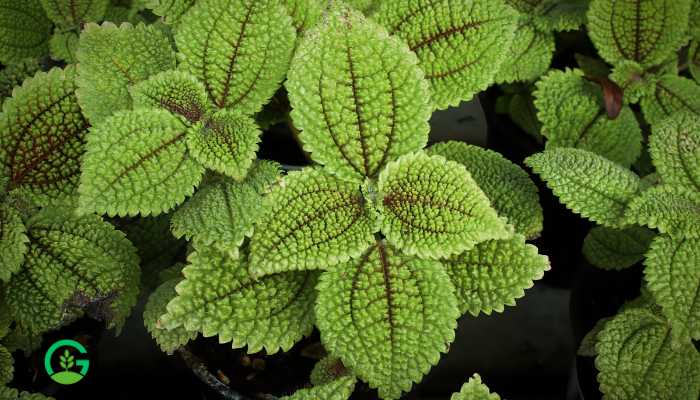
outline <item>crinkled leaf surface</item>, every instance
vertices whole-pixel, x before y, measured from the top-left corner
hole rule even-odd
[[[171,279],[159,285],[149,297],[144,310],[143,317],[145,326],[148,331],[162,350],[168,354],[172,354],[176,350],[185,344],[197,337],[197,332],[187,331],[182,325],[172,329],[164,329],[159,322],[159,318],[166,313],[166,306],[177,294],[174,287],[180,282],[180,279]]]
[[[0,73],[0,101],[1,103],[5,97],[11,97],[14,88],[21,85],[24,80],[35,75],[36,72],[40,70],[41,66],[38,59],[34,58],[29,58],[23,60],[20,62],[6,66]]]
[[[284,0],[283,2],[286,7],[288,13],[291,17],[294,25],[298,33],[303,33],[312,27],[321,19],[326,3],[322,0]]]
[[[139,109],[132,111],[121,111],[92,128],[88,136],[87,150],[83,162],[83,170],[80,187],[80,207],[83,212],[95,212],[121,216],[141,214],[146,215],[163,213],[184,201],[186,196],[190,196],[202,178],[204,168],[190,157],[186,148],[185,139],[187,128],[182,119],[163,110],[155,109]]]
[[[118,26],[107,22],[100,25],[91,23],[86,25],[81,34],[77,57],[79,65],[78,88],[77,94],[84,113],[92,123],[96,124],[119,110],[131,108],[132,104],[129,87],[146,79],[150,76],[175,67],[175,54],[166,35],[155,26],[140,24],[134,26],[126,22]]]
[[[4,346],[0,345],[0,385],[4,385],[8,383],[12,380],[14,374],[14,370],[12,354],[7,350]]]
[[[50,54],[52,59],[57,60],[61,60],[67,63],[74,63],[77,61],[76,54],[79,43],[79,38],[78,34],[72,31],[62,32],[64,33],[56,32],[54,33],[49,42]]]
[[[555,49],[555,40],[553,33],[537,29],[532,22],[522,19],[521,18],[515,31],[513,40],[508,53],[508,59],[502,63],[495,78],[496,83],[505,83],[519,81],[528,81],[535,80],[546,72],[550,65]]]
[[[191,123],[199,122],[210,107],[204,85],[191,75],[177,70],[169,70],[155,75],[144,81],[135,85],[130,89],[134,108],[163,108],[174,114],[181,115]]]
[[[663,123],[653,127],[653,133],[650,137],[649,147],[653,162],[664,184],[680,187],[700,193],[700,114],[678,113]]]
[[[24,391],[21,392],[16,389],[5,387],[0,386],[0,397],[4,400],[54,400],[53,397],[44,396],[43,394],[35,393],[31,393]]]
[[[359,258],[335,266],[322,273],[318,286],[319,295],[316,307],[316,316],[322,342],[331,355],[338,357],[355,374],[374,388],[378,388],[380,397],[384,399],[397,399],[435,365],[454,337],[454,331],[459,314],[453,288],[446,273],[439,262],[419,259],[402,255],[379,240]]]
[[[364,177],[375,177],[386,164],[403,154],[421,149],[427,142],[431,111],[429,88],[418,65],[418,60],[398,38],[390,37],[383,28],[368,20],[358,12],[347,8],[334,9],[328,19],[305,36],[295,56],[286,85],[293,110],[291,114],[295,125],[302,130],[300,137],[306,150],[310,151],[313,159],[338,176],[362,182]]]
[[[493,81],[497,72],[507,56],[517,24],[517,12],[500,0],[441,0],[437,1],[419,0],[388,0],[381,3],[373,17],[388,29],[390,34],[395,35],[406,41],[412,51],[416,53],[427,78],[430,82],[432,101],[435,108],[443,109],[471,99],[476,93],[487,88]]]
[[[682,112],[686,113],[690,113],[700,116],[700,85],[688,78],[672,75],[665,75],[657,80],[653,95],[642,96],[641,103],[642,110],[646,120],[653,125],[661,122],[669,117]]]
[[[172,25],[178,24],[182,18],[197,1],[198,0],[146,0],[145,3],[146,7],[150,9],[156,15],[160,16],[165,24]]]
[[[40,57],[48,53],[48,44],[51,33],[52,25],[45,13],[39,0],[0,0],[0,35],[3,39],[0,45],[0,62],[4,64],[11,64],[21,62],[24,58],[35,57]]]
[[[586,12],[588,8],[590,0],[504,0],[511,6],[531,19],[537,28],[544,32],[571,30],[578,29],[586,20]]]
[[[700,83],[700,38],[695,40],[691,41],[687,56],[688,60],[688,67],[691,74],[697,83]]]
[[[675,236],[700,238],[700,193],[664,185],[660,185],[644,191],[630,203],[625,215],[628,222],[635,223],[658,229],[661,233],[665,233]]]
[[[211,247],[204,247],[189,255],[189,264],[182,271],[186,278],[176,286],[177,296],[167,306],[167,314],[160,319],[165,330],[183,326],[189,331],[199,331],[206,337],[217,335],[220,343],[232,342],[234,348],[247,346],[247,353],[253,353],[264,349],[269,354],[288,350],[297,341],[311,332],[314,323],[313,306],[316,296],[315,289],[318,273],[314,271],[288,272],[270,275],[259,279],[252,278],[245,258],[234,258]]]
[[[352,376],[344,376],[323,384],[309,388],[298,389],[293,395],[281,397],[281,400],[316,400],[320,399],[327,400],[347,400],[353,392],[356,382],[356,378]]]
[[[359,185],[341,180],[319,169],[308,168],[300,172],[290,172],[283,180],[264,200],[265,213],[258,221],[251,240],[250,255],[251,270],[257,275],[284,271],[326,268],[362,254],[374,241],[375,221],[361,193]]]
[[[625,226],[623,219],[625,210],[628,204],[638,192],[640,185],[640,180],[634,173],[603,157],[585,150],[570,148],[554,148],[531,156],[525,161],[541,178],[567,208],[597,223],[614,228]]]
[[[61,27],[77,27],[86,22],[98,22],[104,17],[107,7],[109,4],[109,0],[40,0],[48,18]]]
[[[344,366],[339,358],[331,356],[325,356],[316,363],[310,374],[310,383],[315,386],[319,386],[330,382],[344,376],[348,375],[349,371]]]
[[[500,397],[496,393],[491,393],[488,387],[483,383],[479,374],[474,374],[461,388],[460,392],[454,393],[449,400],[500,400]]]
[[[603,328],[607,322],[613,318],[609,317],[607,318],[603,318],[597,321],[593,328],[581,339],[581,342],[577,351],[577,355],[587,357],[593,357],[597,356],[597,352],[595,348],[597,341],[597,336]]]
[[[288,69],[295,41],[295,30],[283,4],[277,0],[200,0],[183,17],[175,35],[180,63],[179,68],[194,75],[204,84],[211,101],[220,108],[226,108],[246,114],[257,112],[277,90]]]
[[[655,233],[647,228],[635,226],[623,229],[614,229],[602,226],[591,228],[584,241],[582,251],[588,262],[600,268],[610,270],[619,270],[630,267],[642,260],[652,240],[655,236]]]
[[[429,156],[422,152],[404,156],[389,164],[379,177],[378,184],[377,205],[380,210],[380,227],[387,240],[407,254],[430,258],[438,258],[453,255],[473,247],[477,243],[491,239],[506,239],[511,233],[505,223],[491,206],[489,200],[461,163],[446,160],[443,156]]]
[[[0,282],[7,282],[12,274],[18,271],[22,265],[27,251],[27,245],[28,239],[26,235],[26,228],[18,211],[9,205],[0,203]]]

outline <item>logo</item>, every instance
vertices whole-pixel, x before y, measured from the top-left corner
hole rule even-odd
[[[48,349],[44,359],[44,366],[46,371],[52,380],[60,384],[69,385],[76,383],[83,379],[87,373],[89,368],[89,359],[86,358],[87,352],[84,346],[78,342],[73,340],[64,339],[56,342]],[[62,368],[58,372],[53,368],[52,364]]]

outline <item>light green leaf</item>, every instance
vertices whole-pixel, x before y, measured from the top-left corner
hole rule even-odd
[[[54,33],[49,42],[51,58],[55,60],[64,61],[67,63],[74,63],[77,61],[76,54],[79,42],[79,38],[78,34],[72,31],[68,31],[63,33],[57,32]]]
[[[362,254],[374,241],[374,234],[377,230],[374,218],[360,191],[359,185],[340,180],[318,169],[309,168],[299,172],[290,172],[282,181],[264,200],[265,214],[258,220],[251,242],[250,258],[251,270],[257,276],[284,271],[326,268]]]
[[[490,204],[489,200],[461,163],[446,160],[443,156],[429,156],[422,152],[406,155],[389,164],[379,177],[378,182],[377,206],[380,211],[380,227],[387,240],[407,254],[427,258],[438,258],[450,256],[471,248],[477,243],[491,239],[504,239],[509,237],[512,233]]]
[[[505,2],[532,20],[536,27],[543,32],[575,30],[586,21],[586,13],[591,0],[505,0]]]
[[[490,200],[491,204],[499,215],[508,219],[508,223],[514,226],[516,231],[530,238],[538,237],[543,227],[542,208],[539,203],[538,189],[524,170],[494,151],[461,142],[452,142],[437,143],[426,150],[429,155],[441,155],[449,160],[457,162],[465,166],[473,179]]]
[[[325,0],[284,0],[283,2],[286,7],[288,13],[292,19],[293,24],[298,34],[303,33],[313,27],[322,17],[326,4]]]
[[[657,82],[653,94],[642,97],[640,104],[645,118],[652,126],[661,122],[669,117],[681,112],[690,113],[700,116],[700,86],[691,79],[673,75],[663,75]]]
[[[319,295],[316,305],[316,316],[322,342],[331,355],[339,357],[345,365],[373,388],[378,388],[380,397],[384,399],[397,399],[435,365],[454,337],[458,312],[454,291],[448,276],[439,262],[404,256],[382,242],[376,242],[362,257],[337,265],[322,273],[317,287]]]
[[[582,251],[587,260],[592,264],[597,267],[608,270],[621,270],[632,266],[642,260],[652,240],[655,236],[654,232],[648,229],[642,227],[634,226],[624,229],[614,229],[602,226],[591,228],[584,241]]]
[[[689,19],[689,33],[693,38],[700,39],[700,0],[694,0],[692,5],[690,14]]]
[[[197,332],[188,331],[182,326],[171,329],[166,329],[161,326],[159,319],[162,315],[166,313],[166,306],[177,294],[174,287],[180,282],[180,279],[171,279],[158,286],[155,290],[149,297],[144,310],[143,317],[145,326],[148,331],[162,350],[168,354],[172,354],[176,350],[190,341],[196,338]]]
[[[52,26],[51,22],[47,17],[41,5],[40,0],[23,0],[19,2],[15,0],[0,0],[0,35],[3,39],[0,45],[0,62],[7,65],[21,62],[25,58],[41,57],[47,54],[49,50],[48,44],[51,33]]]
[[[11,96],[14,88],[21,85],[24,80],[35,75],[36,72],[40,70],[41,66],[37,58],[29,58],[23,60],[20,62],[6,66],[0,73],[0,104],[7,97]]]
[[[110,0],[41,0],[41,3],[49,19],[61,27],[78,28],[84,23],[89,22],[99,22],[104,16]]]
[[[585,150],[569,148],[553,148],[526,158],[525,163],[533,169],[566,207],[578,214],[602,225],[614,228],[622,227],[626,224],[623,217],[628,204],[638,192],[640,187],[640,179],[634,173],[603,157]]]
[[[479,374],[474,374],[461,388],[460,392],[454,393],[449,400],[500,400],[500,396],[494,393],[491,393],[488,387],[483,383]]]
[[[506,83],[518,81],[529,81],[537,79],[547,71],[550,65],[555,49],[554,33],[540,31],[530,22],[526,20],[521,20],[516,28],[513,41],[508,52],[509,56],[507,60],[501,64],[500,68],[495,77],[496,83]]]
[[[565,71],[553,70],[536,83],[537,88],[534,93],[536,106],[538,110],[538,118],[543,124],[542,133],[547,139],[547,148],[572,147],[583,149],[599,154],[611,160],[628,167],[639,157],[641,150],[642,134],[635,116],[629,106],[624,106],[619,116],[614,119],[608,118],[604,104],[601,86],[584,79],[582,70],[569,70]]]
[[[428,123],[431,113],[429,88],[418,65],[418,60],[399,39],[388,36],[386,31],[354,10],[342,7],[332,10],[328,18],[305,36],[294,58],[286,85],[293,110],[291,114],[296,127],[302,130],[300,137],[305,149],[311,152],[311,157],[339,177],[361,182],[366,177],[375,177],[387,163],[406,153],[421,149],[427,144],[429,127]]]
[[[16,389],[5,387],[0,386],[0,397],[4,400],[54,400],[53,397],[44,396],[43,394],[35,393],[31,393],[24,391],[20,392]]]
[[[218,107],[237,111],[243,114],[251,114],[260,110],[278,88],[288,69],[295,41],[295,30],[283,4],[276,0],[201,0],[194,5],[180,21],[175,37],[179,51],[180,69],[194,75],[204,84],[210,99]]]
[[[162,21],[166,24],[171,25],[178,25],[182,18],[192,7],[198,0],[146,0],[145,3],[146,7],[150,9],[156,15],[162,17]]]
[[[8,383],[12,380],[14,374],[14,370],[12,354],[7,350],[4,346],[0,345],[0,385],[4,385]]]
[[[391,0],[382,2],[373,18],[386,27],[390,34],[395,35],[406,41],[410,49],[417,54],[421,66],[431,84],[432,101],[435,108],[440,109],[458,105],[460,101],[470,100],[476,93],[487,88],[494,80],[496,74],[507,56],[517,24],[517,12],[500,0],[441,0],[437,1],[417,0]]]
[[[32,78],[26,80],[22,86],[14,90],[13,97],[5,101],[0,119],[0,174],[10,178],[8,189],[20,188],[25,190],[32,200],[42,205],[53,199],[72,193],[77,185],[80,171],[80,159],[84,151],[85,136],[89,125],[81,113],[75,93],[75,81],[76,71],[74,67],[70,66],[65,69],[55,68],[47,73],[38,73]]]
[[[132,100],[129,91],[129,87],[146,79],[150,76],[175,67],[175,54],[166,35],[156,27],[141,24],[134,26],[126,22],[119,26],[106,22],[101,25],[91,23],[87,24],[81,33],[77,58],[79,64],[78,89],[77,93],[83,111],[93,125],[120,110],[131,108]]]
[[[28,239],[26,235],[26,228],[18,211],[12,207],[6,204],[0,203],[0,282],[7,282],[12,274],[18,272],[23,263],[27,249]]]
[[[547,257],[539,254],[536,247],[525,242],[525,237],[516,234],[513,238],[504,240],[491,240],[479,243],[474,248],[443,262],[452,282],[456,289],[456,296],[462,313],[468,312],[474,316],[478,316],[480,312],[490,315],[493,311],[503,312],[505,306],[515,306],[515,301],[525,295],[525,289],[531,288],[536,280],[541,279],[546,271],[551,268]]]
[[[209,108],[209,103],[203,84],[190,74],[174,70],[170,70],[155,75],[144,81],[133,86],[130,91],[134,108],[163,108],[174,114],[183,116],[192,124],[200,121]]]
[[[601,391],[606,399],[631,400],[657,400],[662,399],[685,400],[696,400],[700,392],[700,355],[691,342],[687,341],[676,347],[672,345],[670,328],[664,319],[646,308],[628,308],[609,321],[597,336],[596,350],[598,354],[595,361]]]
[[[653,162],[664,184],[700,192],[700,114],[696,115],[683,113],[674,113],[673,118],[668,119],[664,122],[653,126],[653,133],[650,137],[649,148]]]
[[[634,199],[625,213],[625,217],[629,223],[635,223],[657,229],[662,233],[666,233],[673,236],[700,237],[700,193],[690,191],[672,187],[667,185],[661,185],[646,190]]]
[[[653,95],[657,83],[666,70],[658,72],[652,69],[646,70],[634,61],[622,61],[615,66],[609,78],[619,86],[624,91],[623,102],[627,104],[634,104],[638,103],[642,97]]]
[[[330,356],[326,356],[318,361],[314,366],[310,375],[310,383],[315,386],[320,386],[333,381],[349,374],[349,372],[338,358]]]
[[[234,348],[247,347],[247,353],[256,353],[264,348],[268,355],[280,350],[287,351],[296,342],[311,332],[314,320],[313,305],[316,297],[315,288],[318,273],[313,271],[289,272],[271,275],[258,279],[252,278],[247,262],[242,258],[235,259],[211,247],[204,247],[191,254],[188,259],[189,263],[183,270],[185,279],[176,286],[177,296],[167,306],[167,313],[159,319],[164,329],[173,329],[182,326],[189,331],[199,331],[206,337],[217,335],[220,343],[232,342]]]
[[[356,381],[356,378],[352,376],[344,376],[327,383],[309,388],[303,388],[298,390],[293,394],[289,396],[285,396],[281,397],[281,400],[316,400],[320,399],[327,400],[345,400],[349,399],[354,389]]]
[[[605,60],[614,65],[626,60],[635,61],[643,67],[654,66],[671,57],[685,42],[691,0],[623,0],[619,1],[601,0],[591,0],[587,26],[589,34],[599,53]]]
[[[697,83],[700,83],[700,34],[698,39],[692,41],[687,54],[688,64],[689,70],[691,74]]]

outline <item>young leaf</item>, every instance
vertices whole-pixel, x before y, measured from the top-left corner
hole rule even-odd
[[[700,116],[700,86],[692,80],[683,77],[672,75],[665,75],[657,80],[653,95],[643,96],[640,102],[645,119],[651,124],[655,125],[670,117],[682,112],[686,113],[690,113]]]
[[[479,374],[474,374],[461,388],[460,392],[454,393],[449,400],[501,400],[500,396],[494,393],[491,393],[488,387],[483,383]]]
[[[12,355],[4,346],[0,345],[0,385],[4,385],[12,381],[13,376],[14,372],[13,359]]]
[[[314,386],[310,388],[303,388],[298,390],[293,394],[289,396],[284,396],[279,400],[316,400],[320,399],[327,400],[345,400],[349,399],[354,389],[356,381],[356,378],[352,376],[344,376],[337,379],[318,386]]]
[[[405,253],[425,258],[438,258],[450,256],[471,248],[477,243],[491,239],[504,239],[512,235],[504,222],[491,207],[488,199],[464,167],[459,163],[447,160],[441,156],[429,156],[422,152],[406,155],[389,164],[378,178],[378,206],[380,210],[380,229],[389,242],[401,249]]]
[[[431,94],[434,108],[441,109],[458,105],[460,101],[470,100],[476,93],[487,88],[493,81],[498,70],[508,53],[517,24],[517,12],[508,6],[501,0],[441,0],[437,1],[417,0],[390,0],[381,2],[373,18],[386,27],[390,34],[395,35],[406,41],[410,49],[417,54],[421,66],[431,84]]]
[[[200,331],[206,338],[217,334],[220,343],[232,342],[234,348],[247,347],[247,353],[254,353],[263,349],[269,354],[288,350],[297,341],[312,331],[314,317],[313,306],[316,297],[314,288],[318,273],[314,271],[292,272],[271,275],[258,279],[252,278],[247,262],[242,258],[234,259],[227,254],[210,247],[206,247],[191,254],[188,259],[189,263],[182,271],[186,278],[175,287],[177,295],[167,306],[167,313],[159,320],[165,329],[172,329],[182,326],[189,331]]]
[[[525,242],[525,238],[521,235],[516,235],[512,238],[504,240],[491,240],[479,243],[474,248],[443,262],[452,282],[456,289],[456,296],[462,313],[468,312],[474,316],[478,316],[480,312],[490,315],[492,311],[503,312],[505,306],[515,306],[515,300],[525,296],[525,289],[531,288],[535,280],[539,280],[550,267],[547,257],[539,254],[536,247]]]
[[[140,24],[135,27],[127,22],[118,27],[107,22],[100,25],[89,23],[81,33],[77,58],[79,64],[78,87],[77,94],[83,111],[93,125],[103,120],[117,111],[131,108],[132,104],[129,87],[146,79],[150,76],[175,67],[175,56],[167,36],[155,26],[148,26]]]
[[[628,204],[632,200],[639,190],[640,180],[634,173],[603,157],[585,150],[569,148],[553,148],[529,157],[525,162],[529,166],[544,180],[561,202],[574,212],[602,225],[614,228],[624,227],[625,223],[623,219],[625,210]]]
[[[437,143],[426,150],[429,155],[440,155],[448,159],[464,165],[474,180],[489,199],[493,207],[499,215],[508,219],[508,223],[514,226],[516,231],[530,238],[537,237],[543,228],[543,221],[542,208],[539,203],[538,189],[524,170],[494,151],[460,142],[450,142]]]
[[[179,23],[184,15],[190,10],[197,0],[146,0],[145,5],[156,15],[162,17],[162,21],[166,24],[171,25],[175,25]]]
[[[0,203],[0,282],[7,282],[12,274],[18,272],[24,261],[25,255],[27,251],[27,245],[28,239],[26,235],[26,228],[18,211],[7,204]]]
[[[211,101],[218,107],[237,111],[243,114],[251,114],[260,110],[278,88],[288,68],[295,42],[295,30],[284,6],[278,0],[203,0],[196,3],[182,18],[175,36],[181,62],[179,68],[197,77],[204,85]]]
[[[188,155],[185,142],[187,128],[181,119],[163,110],[153,109],[141,109],[132,111],[122,111],[108,118],[98,125],[91,128],[88,138],[87,149],[83,162],[83,172],[81,176],[79,205],[82,212],[105,213],[110,216],[147,215],[157,215],[167,211],[184,201],[186,196],[190,196],[202,178],[205,169]]]
[[[68,28],[75,28],[86,22],[99,22],[104,16],[110,0],[41,0],[41,3],[49,19],[61,27]]]
[[[547,71],[550,65],[555,49],[555,40],[553,33],[546,31],[540,31],[530,22],[525,20],[521,20],[516,28],[513,41],[508,52],[509,56],[507,60],[502,63],[495,77],[496,83],[506,83],[518,81],[529,81],[537,79]]]
[[[284,0],[284,4],[286,7],[288,13],[292,19],[293,24],[298,34],[303,33],[311,28],[321,19],[326,3],[322,0]]]
[[[625,217],[629,223],[634,223],[658,229],[660,232],[675,236],[700,238],[700,193],[686,190],[666,185],[660,185],[644,191],[629,204]]]
[[[282,271],[326,268],[360,255],[373,243],[376,230],[374,218],[370,213],[358,185],[343,181],[328,174],[319,169],[306,169],[300,172],[291,172],[284,179],[279,187],[275,187],[264,200],[265,213],[256,223],[256,229],[251,239],[250,254],[251,271],[258,276]]]
[[[79,38],[78,34],[72,31],[62,32],[64,33],[55,32],[49,42],[50,53],[52,59],[64,61],[67,63],[74,63],[77,61],[76,54],[79,42]]]
[[[166,313],[166,306],[177,294],[174,287],[179,283],[181,279],[171,279],[158,286],[155,290],[149,297],[144,310],[143,317],[145,326],[160,348],[167,354],[171,354],[176,350],[190,341],[196,338],[198,332],[188,331],[182,326],[171,329],[166,329],[162,327],[158,320],[162,315]]]
[[[592,0],[588,13],[588,32],[600,55],[612,65],[627,60],[636,62],[645,68],[659,64],[670,57],[682,46],[686,39],[691,0],[646,0],[642,1],[632,0],[615,1],[605,0]]]
[[[375,177],[387,163],[406,153],[422,149],[427,142],[431,109],[429,102],[429,88],[418,65],[417,59],[398,38],[389,37],[384,29],[349,8],[333,9],[327,19],[304,37],[293,61],[286,85],[293,110],[291,114],[296,127],[302,130],[300,137],[306,150],[310,151],[313,158],[339,177],[361,182],[366,177]]]
[[[396,399],[411,388],[412,383],[419,381],[438,360],[454,337],[458,313],[457,304],[449,278],[439,262],[408,257],[379,241],[359,258],[337,265],[322,273],[317,287],[319,295],[316,305],[316,316],[322,342],[331,355],[338,357],[360,378],[379,390],[379,396],[384,399]]]
[[[315,386],[320,386],[350,374],[346,367],[343,365],[341,360],[335,357],[329,356],[325,356],[316,363],[310,375],[310,383]]]
[[[588,262],[600,268],[610,270],[621,270],[632,266],[642,260],[652,240],[655,236],[655,232],[643,227],[634,226],[624,229],[614,229],[602,226],[591,228],[584,241],[582,251]]]
[[[70,66],[65,69],[55,68],[47,73],[38,73],[13,92],[13,97],[4,102],[0,120],[0,174],[10,178],[9,189],[24,188],[34,201],[42,205],[53,199],[72,193],[77,185],[80,171],[80,159],[84,151],[84,138],[89,125],[81,113],[75,93],[75,81],[76,71],[74,67]]]
[[[670,328],[665,320],[646,308],[628,308],[606,323],[603,329],[597,336],[596,350],[598,354],[595,361],[601,391],[606,398],[624,400],[654,400],[663,399],[686,400],[696,400],[700,392],[700,355],[689,340],[677,346],[672,345]]]
[[[677,113],[673,118],[666,120],[663,124],[653,125],[653,133],[650,137],[649,148],[653,162],[664,184],[683,188],[700,193],[700,115]]]
[[[41,57],[48,53],[48,44],[52,28],[51,21],[47,18],[44,10],[39,0],[24,0],[20,2],[16,0],[0,0],[0,35],[3,39],[0,45],[0,63],[8,65],[21,62],[25,58]]]
[[[133,86],[130,91],[134,108],[163,108],[174,114],[183,116],[192,124],[200,121],[209,108],[209,103],[204,85],[191,75],[175,70],[170,70],[155,75],[144,81]]]
[[[534,93],[536,106],[538,110],[538,118],[543,124],[542,133],[547,139],[547,149],[562,147],[574,147],[590,151],[601,155],[628,168],[640,155],[642,138],[641,130],[632,110],[625,105],[616,119],[609,119],[604,106],[603,93],[599,85],[584,79],[582,70],[569,70],[565,71],[553,70],[536,83],[537,88]]]
[[[24,80],[35,75],[36,72],[40,70],[41,66],[37,58],[29,58],[23,60],[20,62],[6,66],[0,73],[0,104],[6,97],[10,97],[15,87],[20,86]]]

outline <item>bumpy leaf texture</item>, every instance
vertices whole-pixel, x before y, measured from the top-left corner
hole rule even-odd
[[[12,274],[18,272],[23,263],[25,255],[27,251],[27,245],[28,239],[26,235],[26,228],[18,211],[9,205],[0,203],[0,281],[7,282]]]
[[[186,344],[197,336],[197,332],[187,331],[182,325],[172,329],[166,329],[161,326],[159,319],[162,315],[166,313],[166,306],[177,294],[174,287],[180,282],[180,279],[171,279],[159,285],[149,297],[144,310],[143,317],[145,326],[148,331],[162,350],[168,354],[172,354],[176,350]]]
[[[487,88],[493,81],[510,47],[517,24],[518,13],[500,0],[442,0],[438,1],[418,0],[390,0],[381,2],[373,18],[386,27],[390,34],[395,35],[407,42],[411,50],[417,54],[420,65],[431,85],[431,94],[434,107],[440,109],[458,105],[460,101],[470,100],[476,93]]]
[[[374,218],[360,191],[359,185],[341,180],[319,169],[308,168],[300,172],[291,172],[283,180],[264,200],[265,213],[258,221],[251,240],[250,253],[251,270],[256,276],[285,271],[326,268],[362,254],[374,241],[374,234],[377,230]]]
[[[691,0],[592,0],[588,13],[588,32],[600,55],[608,62],[614,65],[626,60],[634,61],[646,68],[659,64],[669,58],[682,46],[686,39]]]
[[[53,397],[44,396],[43,394],[35,393],[31,393],[24,391],[21,392],[16,389],[5,387],[0,387],[0,397],[4,400],[54,400]]]
[[[460,392],[454,393],[449,400],[500,400],[500,396],[494,393],[491,393],[489,389],[482,381],[480,375],[474,374],[461,388]]]
[[[181,115],[189,122],[193,124],[200,121],[209,108],[209,103],[204,85],[191,75],[177,70],[170,70],[155,75],[144,81],[133,86],[130,91],[134,108],[162,108],[174,114]]]
[[[429,127],[428,123],[431,113],[429,88],[418,65],[417,58],[400,39],[388,36],[385,30],[356,11],[341,7],[333,10],[328,19],[307,34],[302,41],[293,61],[286,86],[293,109],[291,115],[296,126],[302,130],[300,137],[306,150],[310,151],[313,159],[338,176],[360,182],[366,177],[375,177],[388,162],[403,154],[421,149],[427,144]]]
[[[672,345],[670,328],[663,318],[646,308],[629,308],[606,323],[603,329],[597,336],[596,350],[598,354],[595,361],[601,391],[606,399],[633,400],[656,400],[660,399],[695,400],[700,393],[700,355],[691,342],[687,341],[676,347]]]
[[[47,18],[44,10],[39,0],[24,0],[20,2],[16,0],[0,0],[0,35],[3,39],[0,45],[0,62],[4,64],[11,64],[21,62],[24,58],[35,57],[40,57],[48,53],[48,44],[52,27],[51,21]]]
[[[125,22],[119,26],[107,22],[100,25],[91,23],[86,25],[81,34],[77,58],[79,64],[78,89],[77,94],[83,111],[92,124],[96,124],[117,111],[131,108],[132,104],[129,87],[146,79],[150,76],[175,67],[175,54],[166,35],[156,27],[139,24],[135,26]]]
[[[656,83],[653,94],[642,97],[640,104],[646,120],[653,125],[660,123],[664,120],[679,113],[690,113],[700,116],[700,86],[692,80],[687,78],[673,75],[663,75]]]
[[[38,73],[14,91],[13,97],[3,103],[3,111],[0,115],[0,174],[9,177],[9,189],[19,188],[24,189],[37,203],[46,204],[49,200],[72,193],[77,185],[80,172],[80,159],[84,151],[85,136],[89,125],[81,112],[75,93],[76,87],[75,83],[76,69],[70,66],[65,69],[55,68],[47,73]]]
[[[145,5],[156,15],[160,16],[165,24],[172,25],[176,25],[180,22],[182,18],[197,1],[198,0],[146,0]]]
[[[295,30],[283,4],[277,0],[203,0],[196,3],[183,17],[176,32],[175,38],[179,51],[180,69],[194,75],[204,84],[210,99],[217,107],[230,109],[245,114],[251,114],[260,110],[278,88],[288,69],[296,37]]]
[[[349,374],[349,372],[338,358],[330,356],[325,356],[316,363],[310,375],[310,383],[315,386],[319,386],[332,381]]]
[[[572,30],[578,29],[586,20],[586,13],[589,6],[590,0],[505,0],[505,2],[530,18],[538,29],[544,32]]]
[[[650,138],[649,148],[653,163],[661,177],[663,183],[683,188],[700,193],[700,115],[680,113],[663,123],[653,126],[653,133]]]
[[[634,173],[603,157],[585,150],[570,148],[554,148],[531,156],[525,161],[547,184],[561,202],[574,212],[602,225],[614,228],[625,226],[624,217],[625,209],[629,203],[639,191],[640,180]]]
[[[13,359],[12,355],[4,346],[0,345],[0,385],[4,385],[8,383],[12,380],[14,373]]]
[[[657,229],[661,232],[674,236],[700,238],[700,193],[665,185],[661,185],[647,190],[633,200],[626,211],[625,217],[629,223],[635,223]]]
[[[687,54],[689,70],[691,74],[694,78],[696,82],[700,83],[700,34],[698,39],[691,41],[691,44],[688,50],[688,56]]]
[[[107,7],[109,4],[109,0],[41,0],[41,3],[49,19],[59,26],[66,28],[79,28],[83,23],[90,22],[98,22],[104,17]]]
[[[507,60],[502,63],[495,77],[496,83],[508,83],[518,81],[529,81],[534,80],[545,73],[549,67],[555,50],[555,40],[553,33],[537,29],[532,21],[521,18],[515,31],[513,41],[508,52],[509,56]]]
[[[271,275],[258,279],[253,278],[249,272],[249,267],[244,258],[234,258],[209,246],[196,251],[189,256],[189,264],[183,270],[185,279],[176,286],[177,296],[167,306],[167,314],[160,318],[164,329],[172,329],[182,326],[189,331],[199,331],[206,337],[217,335],[220,343],[231,342],[234,348],[247,346],[247,353],[253,353],[264,349],[268,354],[288,350],[297,341],[311,332],[314,321],[313,305],[316,298],[315,289],[318,273],[314,271],[292,272]]]
[[[448,276],[439,262],[407,257],[379,240],[361,257],[333,267],[321,275],[318,286],[319,295],[316,307],[316,316],[322,342],[331,355],[338,357],[355,374],[374,388],[378,388],[380,397],[384,399],[397,399],[435,365],[454,337],[454,331],[459,314],[453,288]]]
[[[321,19],[326,3],[322,0],[283,0],[288,13],[292,19],[293,24],[299,34],[303,33],[312,27]]]
[[[446,160],[443,156],[429,156],[422,152],[404,156],[389,164],[379,177],[378,181],[377,206],[380,211],[380,227],[387,240],[407,254],[430,258],[438,258],[450,256],[471,248],[477,243],[491,239],[505,239],[512,233],[490,204],[489,200],[461,163]]]
[[[655,237],[655,233],[647,228],[635,226],[623,229],[614,229],[602,226],[591,228],[584,241],[582,251],[588,262],[600,268],[610,270],[619,270],[630,267],[642,260],[653,238]]]
[[[536,106],[538,110],[538,118],[543,124],[542,133],[547,139],[547,148],[572,147],[588,150],[628,167],[639,157],[641,150],[642,134],[635,116],[629,106],[624,106],[616,119],[610,119],[607,115],[600,86],[585,79],[581,70],[569,70],[565,71],[553,70],[536,83],[537,88],[534,93]]]
[[[79,188],[80,198],[79,204],[82,212],[106,213],[110,216],[147,215],[157,215],[167,211],[184,201],[186,196],[191,195],[203,176],[204,168],[189,156],[185,142],[187,127],[181,118],[159,109],[140,109],[132,111],[121,111],[92,128],[88,136],[87,150],[83,162],[83,171]]]
[[[20,62],[6,66],[0,73],[0,102],[2,102],[5,97],[11,97],[13,90],[16,86],[21,86],[22,82],[29,77],[34,76],[36,72],[40,70],[41,66],[37,58],[29,58],[23,60]]]
[[[68,31],[61,33],[54,33],[49,42],[50,52],[51,58],[55,60],[64,61],[67,63],[74,63],[77,61],[76,54],[79,42],[79,38],[78,34],[72,31]]]
[[[344,376],[334,380],[314,387],[300,389],[290,396],[281,397],[281,400],[316,400],[320,399],[327,400],[347,400],[353,392],[356,382],[356,378],[352,376]]]

